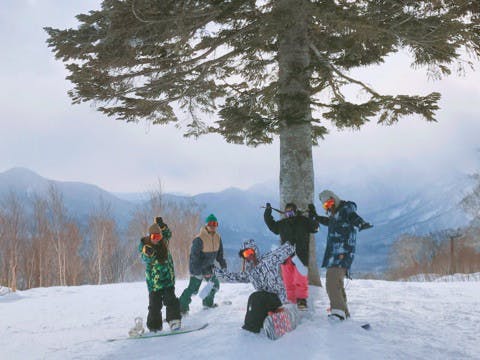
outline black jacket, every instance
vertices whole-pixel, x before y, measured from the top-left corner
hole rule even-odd
[[[287,241],[296,248],[296,254],[305,266],[308,267],[309,251],[309,245],[310,233],[315,233],[318,229],[318,223],[311,219],[299,214],[289,218],[285,218],[281,220],[277,221],[274,220],[270,209],[267,208],[264,213],[264,220],[269,229],[274,233],[280,236],[282,246]]]

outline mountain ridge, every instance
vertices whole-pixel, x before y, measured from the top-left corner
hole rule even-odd
[[[349,186],[340,184],[335,192],[341,196],[345,194],[345,199],[356,201],[358,208],[358,214],[375,225],[373,229],[358,233],[357,254],[354,264],[354,271],[381,271],[385,269],[389,251],[389,246],[401,233],[412,233],[418,235],[424,235],[430,232],[467,225],[469,218],[458,208],[458,203],[466,194],[472,183],[470,178],[460,175],[434,184],[418,185],[417,189],[402,191],[399,184],[384,182],[379,179],[367,181],[365,187],[360,181]],[[265,202],[278,203],[278,197],[269,182],[261,184],[256,184],[245,190],[231,187],[218,192],[203,193],[192,196],[185,196],[173,194],[163,194],[168,201],[194,201],[200,206],[202,219],[211,213],[216,214],[220,224],[219,228],[227,253],[235,255],[240,242],[247,238],[254,238],[265,251],[278,242],[278,237],[269,231],[263,221],[263,206]],[[78,182],[49,180],[26,168],[17,167],[0,173],[0,200],[12,189],[24,201],[30,201],[37,194],[45,194],[51,184],[55,184],[61,192],[70,215],[84,225],[92,209],[101,200],[111,204],[113,216],[120,225],[126,226],[134,209],[142,204],[140,193],[144,197],[144,201],[148,201],[148,194],[138,192],[136,198],[130,193],[131,200],[124,199],[121,194],[114,194],[95,185]],[[317,260],[321,259],[325,245],[326,229],[322,226],[316,236]],[[321,213],[321,207],[316,200],[318,212]],[[275,219],[279,219],[278,214],[274,214]]]

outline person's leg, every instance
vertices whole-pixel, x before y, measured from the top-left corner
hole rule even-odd
[[[171,288],[164,289],[164,291],[163,302],[166,307],[166,321],[169,322],[172,320],[177,320],[181,319],[180,308],[180,304],[178,299],[175,294],[175,288],[173,287]]]
[[[158,291],[154,291],[149,293],[149,303],[147,321],[147,326],[150,331],[158,331],[162,330],[162,316],[161,312],[162,306],[162,294]]]
[[[189,304],[191,303],[191,299],[192,295],[197,294],[202,281],[201,276],[200,278],[196,276],[191,276],[187,288],[184,290],[179,299],[180,305],[180,310],[183,314],[189,310]]]
[[[214,307],[214,297],[217,291],[219,290],[220,284],[218,280],[215,275],[212,275],[209,281],[213,283],[213,286],[207,297],[204,298],[202,302],[204,306],[209,307]]]
[[[333,267],[327,269],[326,281],[326,285],[327,293],[329,297],[331,309],[331,314],[339,317],[345,319],[348,313],[348,308],[347,308],[345,291],[344,286],[344,279],[346,275],[346,268]]]
[[[294,273],[296,269],[295,270],[295,266],[289,257],[281,266],[282,277],[286,292],[287,296],[287,300],[292,303],[296,303],[297,298],[296,297],[296,290]]]
[[[299,307],[306,308],[307,306],[307,300],[309,295],[308,280],[308,276],[305,276],[301,274],[298,270],[296,266],[295,266],[293,270],[293,275],[295,286],[295,296],[297,300],[297,305],[299,305]]]
[[[269,311],[273,311],[282,305],[281,301],[276,294],[270,293],[263,291],[258,291],[251,294],[248,300],[247,307],[247,311],[245,317],[244,324],[242,328],[251,332],[258,333],[263,326],[263,323]]]

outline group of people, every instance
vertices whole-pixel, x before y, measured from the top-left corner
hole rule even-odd
[[[215,294],[219,289],[219,278],[231,282],[251,282],[256,291],[249,296],[243,329],[256,333],[260,332],[265,318],[269,312],[279,310],[284,304],[293,303],[301,310],[308,310],[308,274],[310,234],[317,232],[319,225],[328,226],[327,243],[322,266],[327,268],[326,277],[326,288],[330,303],[330,317],[336,320],[346,320],[350,315],[344,285],[344,278],[348,276],[355,252],[357,228],[360,231],[373,227],[356,213],[356,206],[355,202],[342,200],[328,189],[318,195],[327,216],[318,216],[314,204],[309,204],[305,215],[300,211],[294,203],[287,203],[282,211],[283,219],[275,220],[272,214],[273,209],[270,203],[265,204],[264,220],[270,231],[280,236],[280,247],[262,255],[253,239],[245,240],[238,254],[243,261],[242,271],[236,272],[228,271],[223,252],[223,244],[218,230],[218,220],[213,214],[209,215],[191,245],[189,264],[190,277],[188,285],[179,298],[175,297],[175,276],[173,262],[169,247],[171,232],[161,217],[157,217],[149,229],[149,234],[140,240],[139,250],[146,265],[146,278],[149,294],[147,326],[150,331],[160,331],[163,327],[161,310],[164,304],[166,308],[166,320],[172,330],[180,330],[182,315],[188,313],[192,296],[198,293],[203,279],[208,283],[199,294],[204,307],[211,308],[218,306],[214,301]]]

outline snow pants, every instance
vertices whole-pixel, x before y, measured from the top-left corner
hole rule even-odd
[[[326,277],[326,289],[330,302],[330,306],[332,310],[341,310],[345,312],[346,318],[350,316],[348,309],[347,302],[347,298],[344,286],[344,278],[346,277],[347,269],[339,267],[333,267],[327,268]]]
[[[169,288],[163,289],[158,291],[154,291],[149,293],[149,303],[147,321],[147,326],[149,330],[153,331],[162,330],[162,315],[161,311],[164,304],[166,308],[166,321],[169,322],[173,320],[181,319],[180,308],[179,301],[175,294],[175,290],[174,286]]]
[[[279,298],[276,294],[264,291],[256,291],[250,295],[248,300],[247,307],[247,311],[245,316],[244,325],[241,327],[244,329],[255,333],[259,333],[261,328],[263,327],[263,323],[268,314],[268,312],[276,310],[279,307],[283,305]]]
[[[214,307],[214,298],[215,294],[219,289],[220,285],[218,280],[215,275],[211,275],[210,277],[206,278],[203,276],[191,276],[187,288],[184,290],[179,299],[180,303],[180,309],[182,313],[189,311],[189,305],[191,302],[191,297],[198,292],[203,279],[213,282],[213,287],[209,293],[202,301],[203,305],[207,307]]]
[[[281,266],[282,275],[283,281],[286,291],[288,301],[292,303],[296,304],[298,299],[308,299],[308,277],[301,274],[293,262],[290,256]]]

